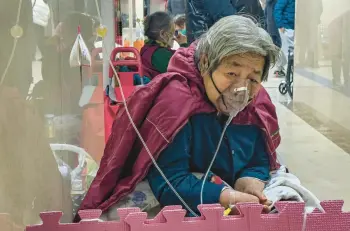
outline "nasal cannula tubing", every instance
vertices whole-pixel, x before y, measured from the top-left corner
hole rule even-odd
[[[183,204],[189,212],[193,214],[194,216],[198,216],[188,205],[178,193],[169,181],[165,175],[156,162],[156,161],[150,151],[144,140],[138,130],[128,110],[125,98],[120,80],[118,75],[115,69],[111,60],[110,59],[110,64],[113,70],[113,72],[117,80],[119,85],[123,103],[126,112],[131,124],[135,130],[135,131],[137,134],[145,149],[149,155],[154,165],[157,169],[163,178],[171,189]]]
[[[220,137],[220,139],[213,157],[209,166],[206,173],[205,173],[201,187],[200,196],[200,201],[202,205],[203,203],[203,193],[205,184],[210,171],[215,160],[221,145],[223,139],[228,126],[229,126],[232,121],[232,119],[238,114],[231,114],[225,124],[225,126]],[[234,88],[235,92],[242,91],[247,91],[247,87],[240,87],[235,89]]]
[[[122,86],[121,82],[113,64],[111,60],[109,58],[109,64],[112,69],[120,88],[120,92],[122,97],[122,101],[125,108],[125,110],[130,121],[130,122],[138,136],[144,147],[152,161],[154,165],[157,169],[170,188],[178,198],[181,202],[192,215],[198,217],[198,216],[189,206],[184,200],[178,193],[169,181],[165,175],[156,162],[156,161],[153,156],[148,147],[137,128],[132,118],[128,109],[127,105]],[[100,13],[98,9],[99,18],[101,23],[102,23],[102,18]],[[106,54],[107,52],[105,46],[102,46],[105,52]],[[96,5],[98,6],[98,4],[97,0],[95,0]]]
[[[204,176],[201,187],[200,196],[200,203],[203,204],[203,192],[206,181],[213,164],[215,160],[221,145],[223,139],[227,128],[231,122],[234,117],[234,115],[230,115],[230,116],[227,121],[220,137],[220,139],[213,157],[209,166]]]

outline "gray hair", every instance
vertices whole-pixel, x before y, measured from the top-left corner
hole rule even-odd
[[[175,25],[179,26],[180,27],[184,27],[186,23],[186,18],[185,14],[180,14],[176,16],[175,16],[173,20],[174,20]]]
[[[199,67],[200,70],[205,71],[211,74],[214,72],[224,58],[234,55],[248,53],[253,53],[261,55],[265,57],[265,64],[263,72],[262,80],[266,81],[268,77],[270,67],[275,64],[279,56],[279,48],[275,46],[269,34],[263,29],[256,24],[249,18],[242,16],[229,16],[219,20],[203,35],[199,38],[195,55],[196,63],[198,63],[202,55],[206,55],[208,59],[208,63],[207,67]]]

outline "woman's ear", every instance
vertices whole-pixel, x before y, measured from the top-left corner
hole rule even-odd
[[[204,55],[201,56],[199,63],[199,69],[202,75],[203,75],[207,74],[209,66],[209,62],[207,57],[208,56],[204,54]]]
[[[164,30],[160,30],[159,37],[163,39],[166,38],[166,33],[168,33]]]

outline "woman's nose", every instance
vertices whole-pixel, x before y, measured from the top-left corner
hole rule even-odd
[[[244,79],[248,79],[250,75],[251,76],[254,72],[254,69],[252,68],[247,67],[243,67],[240,72],[239,75],[240,78]]]

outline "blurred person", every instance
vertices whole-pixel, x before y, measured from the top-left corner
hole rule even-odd
[[[235,0],[222,0],[218,1],[204,0],[186,0],[186,20],[187,40],[189,45],[196,40],[210,28],[213,24],[219,20],[224,17],[233,15],[237,13],[235,6]]]
[[[234,2],[235,9],[236,7],[237,14],[243,14],[248,15],[254,18],[259,24],[263,29],[265,26],[265,17],[264,13],[260,0],[233,0],[231,1]]]
[[[330,42],[330,49],[332,65],[333,85],[334,87],[339,88],[342,86],[348,91],[350,91],[350,45],[349,41],[350,35],[350,11],[347,11],[332,21],[329,25],[328,30]],[[343,74],[343,85],[341,79],[341,74]]]
[[[181,14],[185,14],[186,4],[185,0],[168,0],[167,3],[167,10],[171,15],[175,16]]]
[[[67,18],[70,14],[75,12],[84,13],[85,9],[85,7],[84,0],[47,0],[49,5],[50,5],[53,12],[53,17],[54,27],[55,27],[61,22]]]
[[[280,61],[281,61],[277,67],[276,75],[281,77],[285,76],[285,71],[288,61],[287,61],[290,48],[294,48],[294,39],[295,17],[295,0],[278,0],[275,6],[274,15],[276,24],[281,38],[282,44],[282,49],[281,57]]]
[[[277,0],[267,0],[266,3],[265,13],[266,21],[266,29],[267,31],[270,35],[274,43],[277,47],[281,48],[282,44],[281,43],[281,39],[278,28],[277,28],[274,16],[274,9],[277,2]]]
[[[174,21],[170,14],[163,12],[156,12],[148,16],[147,16],[144,22],[144,33],[147,38],[145,44],[142,48],[140,52],[144,70],[144,73],[147,78],[152,79],[156,76],[167,71],[168,65],[171,58],[174,55],[175,51],[171,49],[175,40],[182,46],[187,46],[186,36],[179,34],[175,38],[175,28]]]
[[[184,35],[186,35],[186,18],[185,14],[181,14],[183,15],[178,15],[174,17],[175,30],[179,31],[180,32]]]
[[[36,44],[42,56],[44,55],[45,35],[45,29],[47,26],[49,22],[50,16],[50,9],[47,3],[48,0],[31,0],[32,2],[33,16],[35,39],[36,37]]]
[[[186,18],[185,14],[181,14],[183,15],[178,15],[174,17],[175,31],[175,35],[177,38],[177,40],[185,42],[186,41],[184,44],[187,44],[187,38],[186,23]],[[186,38],[182,38],[182,37],[186,37]]]
[[[32,74],[32,57],[34,44],[32,4],[30,0],[23,0],[19,17],[19,25],[23,30],[23,35],[19,38],[10,67],[5,73],[5,67],[10,56],[14,41],[9,30],[15,26],[20,0],[15,0],[9,1],[0,1],[0,35],[1,39],[0,50],[1,59],[0,66],[0,72],[3,78],[0,85],[0,103],[1,107],[0,120],[0,213],[8,213],[17,225],[22,226],[22,231],[26,225],[41,223],[39,213],[45,211],[64,211],[65,215],[61,222],[67,222],[72,215],[72,202],[70,196],[70,180],[65,180],[61,175],[50,147],[48,137],[43,118],[31,102],[25,99],[30,84],[29,80]]]
[[[67,114],[81,114],[81,109],[78,104],[81,95],[82,87],[82,67],[70,67],[70,54],[78,34],[78,27],[80,26],[81,30],[81,34],[90,52],[94,47],[94,43],[96,39],[95,30],[96,24],[95,20],[91,16],[81,13],[70,13],[63,21],[53,37],[49,39],[48,43],[45,48],[45,51],[47,55],[42,62],[42,74],[43,76],[42,87],[38,88],[36,93],[44,97],[45,105],[45,114],[52,114],[56,115]]]
[[[306,1],[298,1],[297,8],[297,19],[298,30],[296,35],[296,39],[298,47],[300,48],[299,52],[299,63],[301,66],[314,67],[319,67],[318,60],[318,46],[320,38],[319,39],[318,28],[321,22],[321,16],[323,12],[323,5],[322,1],[316,0],[310,0]]]
[[[247,16],[252,17],[260,26],[265,27],[265,19],[264,12],[261,5],[259,0],[222,0],[218,1],[202,0],[186,0],[187,6],[186,10],[187,30],[187,35],[189,44],[196,40],[212,26],[216,22],[222,18],[228,16],[238,14],[243,14]]]

